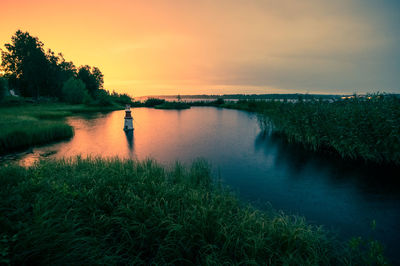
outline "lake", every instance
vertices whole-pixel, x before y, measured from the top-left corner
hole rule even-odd
[[[116,156],[135,159],[153,158],[164,164],[172,163],[177,160],[188,163],[199,157],[205,158],[212,164],[214,172],[244,200],[248,201],[260,208],[268,208],[270,202],[274,209],[282,210],[288,214],[297,214],[305,217],[310,223],[319,224],[336,232],[341,237],[346,238],[353,236],[373,237],[383,242],[386,246],[386,253],[396,264],[400,262],[400,250],[397,243],[400,235],[400,200],[398,170],[381,167],[367,167],[362,164],[357,164],[308,152],[294,145],[289,145],[278,138],[262,134],[255,115],[240,111],[207,107],[196,107],[186,110],[161,110],[146,108],[132,109],[135,131],[131,134],[127,134],[123,131],[124,111],[117,111],[105,114],[95,114],[71,117],[67,120],[75,129],[75,136],[70,140],[36,148],[19,158],[20,164],[27,165],[44,156],[54,158],[74,156],[79,154],[105,157]],[[376,220],[376,229],[371,231],[371,222]]]

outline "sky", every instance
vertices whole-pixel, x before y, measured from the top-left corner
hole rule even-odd
[[[56,52],[62,52],[66,60],[74,62],[77,66],[86,64],[99,67],[104,75],[105,89],[129,94],[134,97],[149,95],[256,93],[307,93],[340,94],[344,93],[389,92],[400,93],[400,0],[306,0],[302,1],[292,0],[147,0],[143,1],[127,0],[1,0],[0,29],[0,47],[11,41],[11,36],[19,29],[37,37],[49,48]]]

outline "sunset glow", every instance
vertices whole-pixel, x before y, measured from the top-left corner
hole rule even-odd
[[[345,93],[378,91],[400,92],[400,26],[400,5],[395,1],[366,1],[356,0],[324,1],[320,0],[302,1],[178,1],[138,1],[118,0],[114,1],[40,0],[3,0],[0,21],[0,46],[8,43],[17,29],[27,31],[41,40],[45,47],[64,54],[65,58],[74,62],[77,66],[86,64],[99,67],[104,74],[105,88],[110,91],[125,92],[135,97],[146,95],[249,93]]]

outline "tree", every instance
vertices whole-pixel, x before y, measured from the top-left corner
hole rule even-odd
[[[20,95],[26,97],[33,97],[46,96],[62,98],[64,97],[63,87],[65,82],[72,78],[78,78],[84,83],[87,90],[94,98],[97,94],[98,90],[103,88],[103,75],[97,67],[91,67],[87,65],[81,67],[77,70],[74,64],[66,61],[61,53],[57,54],[50,49],[45,52],[43,43],[36,37],[32,37],[29,33],[18,30],[11,39],[11,43],[5,44],[6,49],[1,51],[2,60],[1,65],[5,72],[5,76],[8,81],[9,87],[18,90]]]
[[[32,37],[29,33],[18,30],[11,39],[11,43],[4,44],[6,51],[1,50],[2,57],[2,61],[1,65],[7,75],[13,77],[15,84],[13,84],[20,92],[24,96],[39,97],[41,94],[41,88],[45,88],[47,75],[46,74],[48,66],[48,62],[43,47],[43,43],[36,37]]]
[[[84,82],[78,79],[73,78],[75,77],[71,77],[65,82],[64,83],[62,89],[62,96],[63,100],[69,103],[75,104],[79,104],[84,102],[91,96],[89,96],[85,86]]]
[[[0,100],[1,102],[6,95],[6,92],[8,87],[8,83],[6,78],[0,76]]]
[[[103,79],[103,75],[100,70],[96,67],[91,68],[90,66],[86,65],[85,66],[81,66],[78,70],[78,72],[77,77],[85,83],[87,89],[90,94],[90,95],[95,96],[97,91],[103,88],[103,83],[104,83]]]
[[[126,93],[120,94],[114,91],[113,91],[110,96],[114,102],[120,104],[120,105],[133,104],[133,99],[127,94]]]
[[[72,77],[76,77],[76,69],[75,65],[71,62],[66,62],[62,54],[60,52],[57,56],[50,48],[46,54],[47,61],[48,61],[46,85],[44,91],[46,95],[55,97],[62,98],[62,87],[65,82]]]

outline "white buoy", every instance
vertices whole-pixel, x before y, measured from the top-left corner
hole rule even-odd
[[[131,115],[130,105],[126,105],[125,111],[124,126],[124,130],[127,131],[132,131],[134,129],[133,126],[133,119]]]

